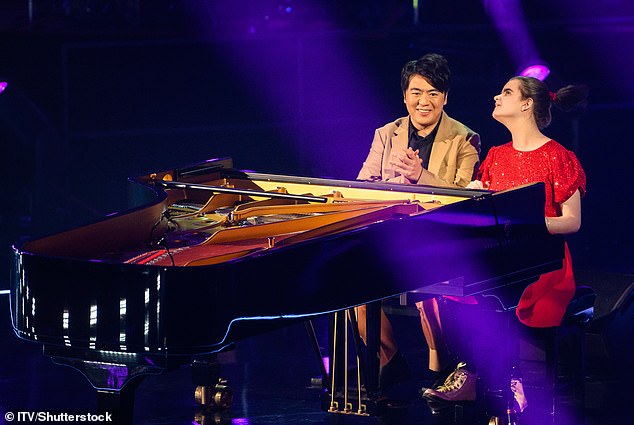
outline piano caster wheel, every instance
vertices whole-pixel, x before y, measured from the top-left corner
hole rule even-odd
[[[231,406],[233,399],[233,395],[225,379],[220,378],[215,386],[212,387],[208,386],[197,386],[195,390],[195,401],[199,404],[211,410],[226,410]]]

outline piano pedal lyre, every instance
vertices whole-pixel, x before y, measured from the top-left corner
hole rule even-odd
[[[377,404],[364,393],[361,377],[361,370],[362,366],[359,351],[356,319],[353,308],[342,312],[335,312],[333,318],[333,327],[331,361],[331,384],[328,392],[323,395],[328,397],[327,411],[331,413],[365,416],[370,416],[370,410],[377,411],[371,405]],[[353,336],[355,340],[356,352],[356,388],[350,388],[349,383],[349,369],[348,365],[349,343],[349,328],[353,330]],[[342,378],[338,372],[338,362],[339,356],[343,357]],[[338,334],[340,320],[343,321],[341,328],[343,335]],[[339,343],[344,344],[340,353]]]
[[[211,410],[226,410],[231,406],[233,399],[233,395],[226,379],[220,378],[215,386],[198,385],[195,390],[194,398],[197,403]]]

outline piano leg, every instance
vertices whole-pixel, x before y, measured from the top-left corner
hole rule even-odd
[[[227,380],[220,377],[220,365],[216,355],[212,355],[195,359],[191,365],[193,382],[196,387],[194,397],[196,402],[206,410],[215,412],[229,409],[232,404],[233,399],[233,395]]]
[[[112,415],[113,422],[124,425],[130,425],[133,423],[135,390],[142,381],[142,377],[138,377],[129,382],[119,391],[101,390],[97,390],[97,401],[98,413],[106,415]]]
[[[321,376],[321,386],[323,389],[330,390],[330,383],[331,385],[329,374],[324,364],[323,357],[313,323],[310,319],[304,322],[304,324],[306,329],[314,352],[316,356],[319,365]]]
[[[44,345],[44,354],[50,357],[54,363],[70,367],[82,373],[97,391],[97,405],[101,414],[112,415],[114,423],[131,424],[133,419],[134,393],[145,375],[159,375],[168,369],[164,356],[142,356],[132,353],[115,353],[98,350],[90,350]]]
[[[498,329],[500,337],[495,345],[500,348],[494,360],[497,367],[492,363],[485,365],[495,370],[491,377],[495,382],[491,382],[487,396],[487,404],[492,414],[489,424],[517,425],[517,413],[515,409],[515,401],[514,394],[511,388],[511,380],[518,375],[519,356],[518,323],[513,309],[501,312],[493,313],[494,317],[489,322]],[[490,358],[494,358],[491,354]]]

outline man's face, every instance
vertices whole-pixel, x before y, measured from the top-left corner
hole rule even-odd
[[[431,132],[440,119],[444,106],[447,102],[447,98],[446,94],[433,87],[425,78],[419,75],[414,75],[410,80],[409,84],[404,96],[404,102],[412,122],[417,129],[422,131],[425,135]]]

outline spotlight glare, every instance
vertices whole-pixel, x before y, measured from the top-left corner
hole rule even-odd
[[[550,73],[550,69],[545,65],[539,64],[531,65],[525,68],[520,72],[520,76],[524,76],[533,77],[541,81],[543,81],[547,78]]]
[[[3,81],[0,81],[0,93],[1,93],[5,90],[8,85],[8,83]]]

